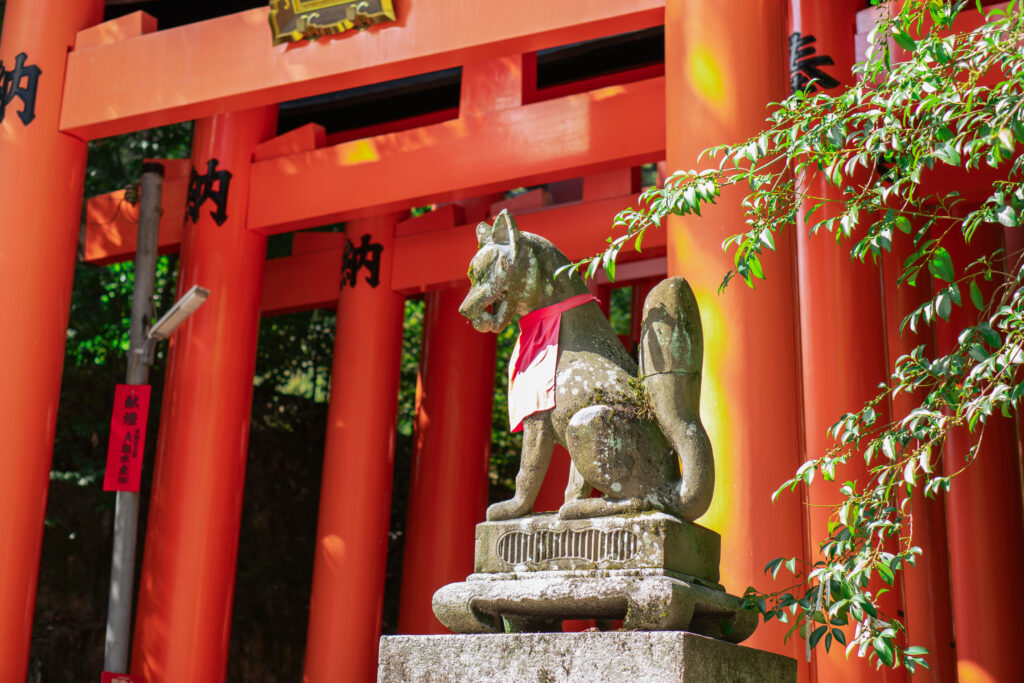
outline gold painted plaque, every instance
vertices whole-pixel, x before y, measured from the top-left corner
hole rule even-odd
[[[327,35],[337,34],[355,28],[364,28],[374,24],[396,19],[392,0],[270,0],[269,20],[275,45],[285,42],[312,39]]]

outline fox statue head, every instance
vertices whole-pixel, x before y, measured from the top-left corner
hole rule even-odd
[[[539,276],[536,257],[527,235],[520,232],[516,223],[506,209],[495,218],[493,226],[481,221],[476,228],[478,250],[470,264],[468,274],[471,284],[471,289],[460,306],[459,312],[471,321],[477,331],[498,333],[507,327],[517,314],[525,314],[537,307],[538,282]]]

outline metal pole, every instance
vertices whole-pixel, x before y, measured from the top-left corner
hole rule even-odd
[[[152,319],[158,236],[164,167],[158,163],[148,162],[143,165],[140,187],[140,205],[130,332],[130,348],[127,361],[126,384],[147,384],[152,357],[147,333]],[[139,501],[139,492],[119,491],[116,496],[112,561],[105,648],[104,670],[113,673],[127,673],[130,638],[131,615]]]

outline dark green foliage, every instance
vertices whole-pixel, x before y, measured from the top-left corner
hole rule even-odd
[[[240,537],[228,667],[228,681],[278,683],[301,680],[317,522],[327,403],[305,396],[283,394],[267,383],[255,388]]]

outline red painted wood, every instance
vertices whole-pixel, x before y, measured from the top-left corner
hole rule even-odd
[[[404,297],[389,290],[385,283],[373,288],[361,276],[354,287],[346,286],[339,296],[328,421],[316,542],[304,681],[375,681],[387,550],[404,303]],[[372,241],[383,245],[380,274],[382,284],[390,279],[393,231],[399,216],[392,214],[348,224],[349,236],[370,233]]]
[[[414,291],[464,279],[467,266],[476,249],[475,222],[458,227],[426,233],[410,234],[396,240],[395,251],[396,265],[391,285],[397,291]],[[579,226],[610,226],[614,217],[623,207],[636,204],[636,195],[632,195],[589,202],[555,206],[515,215],[520,229],[538,234],[558,245],[568,258],[576,260],[599,252],[605,243],[606,233],[596,230],[581,230]],[[664,229],[652,229],[644,239],[642,254],[623,251],[620,257],[624,264],[631,260],[647,259],[664,252],[666,233]]]
[[[399,20],[332,38],[273,46],[268,37],[268,9],[263,7],[70,53],[60,128],[82,138],[93,139],[225,112],[263,105],[459,66],[470,62],[526,52],[660,25],[663,15],[663,0],[590,0],[586,3],[553,4],[545,0],[522,0],[513,3],[491,0],[471,4],[441,3],[425,8],[415,4],[398,4]]]
[[[74,49],[78,50],[121,41],[157,31],[157,23],[156,18],[143,11],[137,11],[97,25],[83,29],[76,34],[74,45]]]
[[[487,500],[492,406],[494,396],[496,335],[478,333],[457,310],[468,289],[468,283],[427,294],[423,345],[416,408],[416,433],[407,513],[398,632],[413,634],[448,633],[433,614],[431,603],[434,592],[446,584],[463,580],[473,571],[475,526],[483,520]]]
[[[0,223],[0,316],[8,330],[0,339],[0,374],[3,378],[0,394],[0,430],[4,442],[0,455],[0,569],[0,677],[22,682],[26,676],[55,426],[58,407],[86,160],[85,143],[58,131],[58,108],[67,50],[74,40],[75,32],[102,19],[103,3],[98,0],[8,0],[5,7],[0,53],[5,69],[14,70],[17,54],[26,53],[25,65],[40,68],[34,118],[27,126],[18,115],[24,109],[21,98],[8,102],[0,129],[0,185],[3,189],[4,218]]]
[[[138,206],[126,202],[124,189],[89,198],[86,208],[86,228],[82,259],[87,263],[100,265],[134,259],[137,239]],[[164,166],[165,174],[161,199],[162,213],[160,219],[158,238],[158,251],[162,254],[179,252],[184,222],[189,175],[192,165],[189,159],[153,160]]]
[[[209,300],[177,330],[171,340],[139,590],[131,669],[150,683],[222,681],[226,673],[237,548],[247,451],[266,239],[245,229],[246,193],[253,149],[275,132],[277,108],[268,107],[197,121],[193,144],[193,165],[203,169],[212,158],[233,175],[223,225],[217,225],[211,216],[210,204],[203,205],[197,222],[185,224],[178,280],[178,295],[197,284],[210,290]]]
[[[653,79],[616,87],[389,134],[349,142],[255,164],[249,210],[251,230],[271,234],[305,228],[389,210],[451,200],[657,160],[664,149],[663,103],[665,80]]]
[[[772,505],[769,494],[797,470],[803,454],[794,254],[792,232],[783,232],[777,239],[778,252],[763,259],[768,278],[753,292],[736,282],[720,295],[717,288],[734,260],[720,248],[725,236],[745,229],[740,191],[729,191],[714,205],[702,210],[703,218],[675,217],[668,219],[668,274],[687,277],[700,307],[705,343],[701,414],[715,452],[717,483],[711,509],[698,522],[722,534],[721,581],[728,591],[741,594],[749,585],[784,588],[791,582],[781,575],[776,584],[763,574],[764,565],[775,556],[806,556],[800,494],[785,495]],[[698,154],[708,146],[745,139],[762,127],[766,103],[783,99],[787,93],[785,6],[777,0],[713,3],[670,0],[666,3],[666,144],[669,169],[698,168]],[[802,640],[783,642],[786,626],[773,623],[762,625],[745,644],[803,659]],[[808,666],[799,665],[801,680],[808,680]]]
[[[956,657],[950,583],[945,498],[928,499],[924,496],[922,488],[918,486],[912,499],[913,527],[912,543],[923,550],[914,567],[905,566],[902,584],[908,645],[918,645],[929,649],[929,669],[919,668],[913,676],[913,683],[956,680]],[[907,326],[901,334],[900,327],[904,318],[932,296],[929,278],[921,277],[917,286],[897,286],[896,282],[905,261],[914,251],[910,236],[898,232],[893,241],[891,253],[882,258],[888,357],[890,370],[899,357],[909,353],[920,344],[926,344],[926,355],[934,358],[934,343],[932,331],[924,327],[916,334]],[[903,419],[924,397],[919,393],[903,392],[892,400],[892,415],[895,420]]]
[[[519,53],[491,59],[463,64],[462,72],[459,113],[460,118],[469,118],[504,109],[516,108],[523,104],[523,57]]]
[[[962,683],[983,683],[1012,680],[1018,677],[1019,663],[1013,644],[1014,627],[1024,607],[1024,597],[1017,591],[1006,592],[1003,587],[1019,580],[1020,567],[1024,565],[1024,520],[1018,452],[1018,437],[1014,420],[995,416],[988,420],[977,458],[963,474],[954,481],[946,502],[958,680]],[[984,226],[976,232],[969,246],[964,244],[962,236],[953,234],[945,243],[957,268],[961,268],[983,254],[990,254],[1003,246],[1002,231],[998,226]],[[950,350],[964,326],[977,324],[977,311],[965,300],[965,306],[953,308],[949,323],[936,326],[936,344],[940,353]],[[963,467],[966,449],[978,439],[962,429],[953,432],[947,440],[943,455],[943,466],[947,475]],[[979,281],[984,296],[990,296],[996,283]]]
[[[312,150],[325,146],[326,142],[326,134],[323,126],[313,123],[309,123],[275,137],[259,145],[254,152],[254,161],[259,161],[291,155]]]
[[[326,144],[331,146],[350,141],[419,128],[423,126],[431,125],[458,118],[458,108],[450,108],[416,116],[334,132],[326,137]]]
[[[810,226],[804,224],[804,214],[819,201],[810,199],[798,214],[796,233],[804,404],[803,418],[807,459],[821,457],[836,444],[827,431],[843,414],[857,410],[877,394],[877,386],[889,376],[880,268],[876,263],[851,261],[848,243],[837,244],[832,234],[809,235]],[[839,83],[833,93],[853,82],[854,40],[857,11],[864,5],[858,0],[838,0],[827,3],[792,0],[790,31],[817,38],[813,45],[818,54],[831,56],[834,64],[823,69]],[[853,480],[863,485],[869,479],[863,458],[856,456],[836,470],[836,482],[828,483],[819,478],[807,490],[808,510],[809,558],[820,559],[818,544],[828,537],[828,522],[834,519],[834,508],[845,498],[838,490],[844,481]],[[834,647],[829,654],[820,645],[814,656],[815,681],[826,682],[906,681],[905,670],[877,669],[872,661],[854,657],[847,658],[843,646]],[[842,193],[817,176],[811,180],[808,196],[830,198],[840,203],[824,205],[814,217],[818,220],[840,214]],[[886,614],[896,616],[902,611],[901,588],[897,586],[878,600]],[[878,410],[882,425],[888,421],[887,406]],[[871,588],[875,593],[886,586],[879,580]],[[846,637],[852,641],[853,628],[846,628]]]

